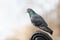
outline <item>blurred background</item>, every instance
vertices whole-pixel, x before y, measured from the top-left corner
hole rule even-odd
[[[30,22],[29,16],[28,15],[26,11],[27,8],[32,8],[36,13],[40,15],[45,19],[49,26],[53,31],[53,36],[54,40],[60,40],[60,0],[0,0],[0,40],[4,40],[4,38],[10,34],[14,34],[15,33],[11,30],[16,30],[14,29],[19,30],[22,28],[26,28],[21,25],[24,25],[31,23]]]

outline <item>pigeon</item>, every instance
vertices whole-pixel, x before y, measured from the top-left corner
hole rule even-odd
[[[28,8],[27,11],[28,15],[29,14],[32,24],[37,27],[51,34],[52,36],[53,32],[50,28],[49,28],[47,23],[46,22],[43,18],[43,17],[39,15],[34,11],[30,8]]]

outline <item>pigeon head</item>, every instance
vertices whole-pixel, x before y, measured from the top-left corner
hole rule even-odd
[[[28,8],[27,11],[29,13],[30,17],[36,14],[32,9]]]

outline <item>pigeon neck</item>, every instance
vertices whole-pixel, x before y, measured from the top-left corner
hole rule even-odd
[[[31,12],[29,13],[30,17],[36,14],[35,12]]]

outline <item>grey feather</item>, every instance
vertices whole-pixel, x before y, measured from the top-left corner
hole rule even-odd
[[[48,29],[48,25],[43,18],[44,17],[42,17],[32,10],[33,9],[28,8],[27,11],[29,14],[31,21],[33,24],[34,25],[39,28],[45,31],[50,33],[51,35],[53,32],[49,27]]]

